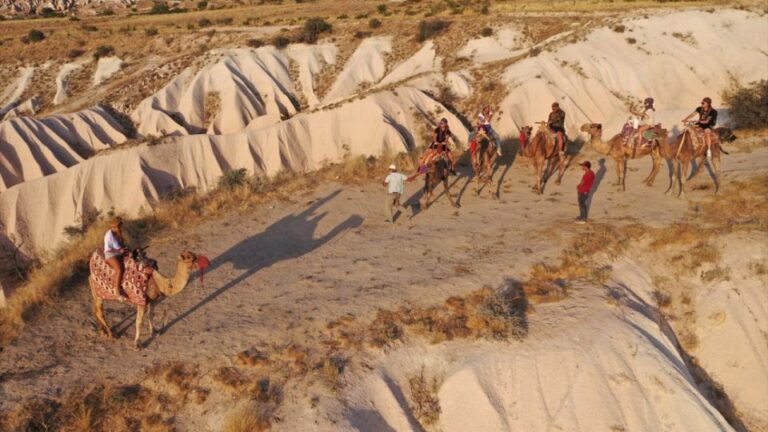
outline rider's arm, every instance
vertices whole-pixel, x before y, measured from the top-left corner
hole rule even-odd
[[[682,120],[683,123],[686,122],[692,117],[698,114],[696,111],[694,111]]]

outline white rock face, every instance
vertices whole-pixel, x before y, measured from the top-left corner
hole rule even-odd
[[[123,61],[116,57],[101,57],[98,62],[96,70],[93,77],[93,85],[96,86],[100,85],[105,82],[120,70],[123,63]]]

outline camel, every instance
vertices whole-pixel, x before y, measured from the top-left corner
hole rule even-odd
[[[441,182],[443,183],[446,194],[452,206],[458,208],[458,204],[454,202],[453,198],[450,192],[449,181],[449,163],[442,157],[438,157],[429,163],[425,177],[424,195],[421,202],[425,209],[430,205],[429,201],[433,194],[435,187]]]
[[[137,350],[141,349],[140,343],[142,322],[146,314],[150,337],[154,335],[155,330],[152,320],[154,305],[162,296],[174,297],[185,288],[193,271],[201,269],[201,280],[203,271],[208,264],[208,260],[203,256],[198,256],[191,252],[183,251],[178,257],[176,265],[176,273],[170,279],[154,269],[154,261],[143,257],[143,249],[137,249],[131,257],[124,258],[125,270],[121,286],[129,301],[136,306],[136,332],[134,340],[134,346]],[[112,269],[105,264],[102,250],[97,250],[91,256],[89,263],[90,274],[88,281],[93,300],[93,311],[97,322],[110,340],[114,338],[111,327],[107,322],[104,312],[103,304],[105,300],[118,300],[118,295],[114,291],[112,280]]]
[[[695,129],[688,127],[670,144],[665,140],[660,142],[659,151],[660,157],[673,163],[672,176],[672,181],[665,194],[674,193],[675,186],[679,186],[678,197],[685,198],[685,185],[687,180],[693,180],[701,171],[708,154],[706,145],[697,138]],[[721,140],[729,138],[732,134],[729,129],[724,128],[717,130],[710,147],[711,161],[714,173],[715,193],[719,193],[720,177],[720,159],[721,153],[728,154],[721,147]],[[654,160],[654,166],[649,177],[649,185],[652,183],[659,170],[661,162]],[[697,168],[690,179],[687,178],[691,160],[696,160]]]
[[[617,181],[613,184],[619,187],[623,192],[625,189],[626,165],[627,159],[638,159],[648,155],[652,156],[654,169],[643,181],[647,186],[651,186],[655,176],[654,172],[661,163],[661,158],[659,154],[659,145],[663,142],[667,142],[667,131],[664,129],[651,129],[654,131],[653,144],[650,146],[628,146],[624,145],[624,138],[622,134],[618,134],[613,137],[607,142],[602,141],[602,125],[598,123],[586,124],[581,126],[581,131],[586,132],[590,135],[592,148],[598,152],[611,156],[616,163],[617,175]]]
[[[479,132],[476,138],[476,143],[477,147],[475,156],[472,164],[477,180],[475,192],[479,196],[482,187],[492,183],[492,170],[498,156],[495,147],[489,138],[484,132]],[[494,196],[496,196],[492,189],[493,188],[489,188],[489,192]]]
[[[531,126],[521,128],[521,154],[531,160],[532,162],[537,180],[534,190],[539,194],[543,193],[543,187],[546,180],[557,169],[559,173],[555,183],[560,185],[565,168],[566,163],[566,158],[560,156],[557,150],[556,141],[548,127],[546,122],[538,122],[539,128],[537,132],[528,144],[527,138],[532,130]],[[557,168],[554,167],[557,161]]]

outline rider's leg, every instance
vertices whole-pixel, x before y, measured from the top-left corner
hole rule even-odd
[[[120,301],[126,300],[125,296],[122,293],[121,286],[123,271],[122,265],[118,259],[118,257],[112,257],[107,259],[106,258],[106,262],[113,270],[113,281],[112,279],[113,288],[118,296]]]
[[[499,136],[496,131],[492,128],[490,128],[490,133],[492,137],[495,142],[497,153],[500,157],[501,155],[501,140]]]
[[[563,153],[564,151],[564,142],[565,142],[564,138],[564,134],[562,131],[558,131],[557,133],[558,143],[558,147],[559,153]]]

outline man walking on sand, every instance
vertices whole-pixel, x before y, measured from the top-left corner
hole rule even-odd
[[[388,186],[388,192],[385,205],[387,218],[386,222],[394,223],[394,219],[393,208],[402,208],[400,201],[402,195],[404,191],[404,183],[406,180],[411,181],[404,174],[398,173],[395,164],[389,166],[390,173],[383,182],[383,186]]]
[[[580,164],[584,172],[582,179],[577,188],[578,198],[578,202],[580,210],[580,215],[575,222],[581,224],[585,224],[587,221],[587,216],[588,210],[587,205],[587,201],[595,179],[595,174],[591,169],[591,164],[589,161],[585,161]]]

